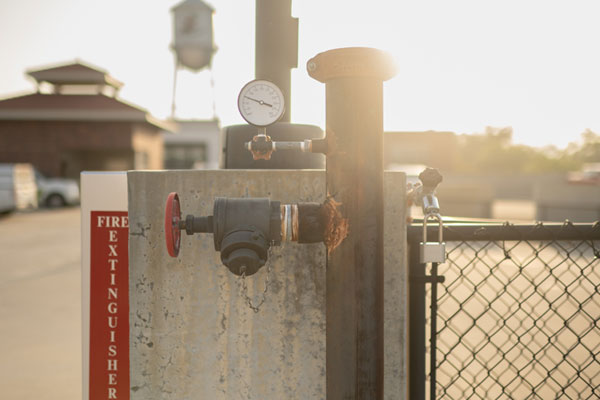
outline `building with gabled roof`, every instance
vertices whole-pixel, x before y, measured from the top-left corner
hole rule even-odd
[[[43,173],[50,176],[77,178],[82,170],[94,170],[163,169],[163,143],[161,131],[174,131],[174,124],[153,117],[144,109],[119,99],[117,95],[123,84],[100,68],[78,61],[66,64],[27,71],[27,75],[33,79],[37,86],[37,92],[0,100],[0,162],[28,162],[33,164]]]
[[[55,89],[59,89],[64,85],[93,85],[108,86],[118,90],[123,86],[123,83],[113,78],[103,69],[84,63],[77,59],[74,63],[59,65],[54,67],[50,67],[26,71],[27,75],[34,79],[38,84],[47,83],[53,85]]]

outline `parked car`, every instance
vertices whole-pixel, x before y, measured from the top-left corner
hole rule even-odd
[[[570,172],[568,175],[568,182],[570,183],[588,185],[600,185],[600,163],[588,163],[583,166],[582,171]]]
[[[16,164],[0,164],[0,213],[5,213],[30,208],[37,208],[38,204],[37,193],[37,187],[34,169],[31,164],[21,163]]]
[[[53,208],[78,204],[80,200],[80,194],[78,185],[76,181],[72,179],[58,178],[50,178],[45,176],[37,170],[35,170],[35,174],[38,190],[38,199],[40,204],[46,207]]]

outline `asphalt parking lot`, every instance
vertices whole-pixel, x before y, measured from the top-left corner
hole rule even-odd
[[[0,397],[13,400],[26,399],[81,399],[81,283],[80,260],[80,208],[68,208],[59,210],[44,210],[11,214],[0,218],[0,353],[3,361],[0,365],[0,386],[2,390]]]

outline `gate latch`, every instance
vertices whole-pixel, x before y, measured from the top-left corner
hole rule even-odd
[[[432,213],[424,216],[423,221],[423,240],[420,244],[420,263],[444,263],[446,259],[445,244],[443,241],[443,221],[441,215],[438,213]],[[429,219],[433,219],[437,220],[439,225],[438,230],[438,242],[428,242],[427,237],[427,224]]]

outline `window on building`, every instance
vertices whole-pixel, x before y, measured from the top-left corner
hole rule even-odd
[[[206,160],[206,145],[202,143],[203,144],[171,144],[165,148],[165,155],[164,164],[166,169],[198,169],[202,168]]]

